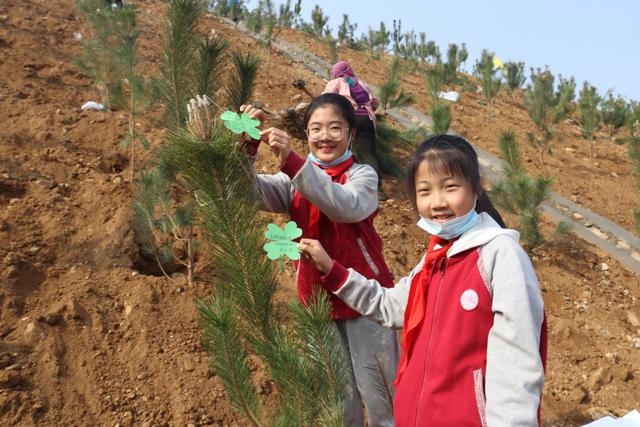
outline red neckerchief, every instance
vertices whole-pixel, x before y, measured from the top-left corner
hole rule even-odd
[[[318,207],[309,202],[310,209],[309,210],[309,222],[308,237],[314,239],[319,239],[319,224],[321,213]],[[354,164],[353,156],[336,166],[325,168],[315,163],[314,164],[322,169],[326,173],[331,176],[333,181],[337,181],[340,176]]]
[[[437,236],[432,236],[429,243],[422,270],[413,278],[411,285],[407,305],[405,311],[401,345],[401,357],[394,385],[398,384],[403,374],[407,367],[412,348],[415,343],[420,326],[424,320],[426,309],[427,289],[431,276],[431,272],[434,262],[446,256],[447,251],[451,247],[455,240],[449,241],[442,239]],[[434,249],[435,245],[440,245],[440,248]]]

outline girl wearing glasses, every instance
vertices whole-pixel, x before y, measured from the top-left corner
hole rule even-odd
[[[333,258],[387,287],[393,286],[393,277],[382,255],[382,241],[374,227],[374,219],[378,211],[377,189],[378,179],[376,172],[369,166],[355,163],[349,146],[356,136],[354,108],[348,99],[339,94],[327,93],[315,98],[310,104],[304,119],[309,150],[306,160],[291,149],[291,138],[284,130],[269,128],[261,132],[261,140],[268,144],[281,163],[280,172],[274,175],[256,175],[265,209],[272,212],[287,213],[303,231],[303,238],[318,239]],[[379,325],[364,317],[333,295],[329,294],[332,305],[332,315],[350,359],[354,375],[350,378],[344,404],[344,421],[347,426],[364,426],[363,404],[366,409],[369,426],[393,426],[393,418],[385,391],[381,390],[379,384],[391,384],[395,376],[399,353],[395,332]],[[311,260],[302,258],[297,266],[297,286],[300,300],[304,304],[316,291],[325,292],[320,286],[320,274]],[[251,106],[244,106],[240,109],[264,123],[264,112]]]

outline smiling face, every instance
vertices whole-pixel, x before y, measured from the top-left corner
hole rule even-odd
[[[307,128],[307,137],[310,152],[320,160],[328,163],[340,157],[347,150],[350,140],[350,136],[354,131],[349,129],[349,125],[342,115],[337,112],[332,106],[321,106],[314,111],[310,117]]]
[[[415,176],[416,204],[418,212],[422,217],[439,222],[443,222],[448,221],[466,214],[474,207],[475,201],[475,195],[469,181],[463,177],[445,173],[441,173],[429,169],[426,161],[422,161],[418,167]]]

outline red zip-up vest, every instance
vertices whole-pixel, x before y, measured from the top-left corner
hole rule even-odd
[[[392,275],[384,260],[382,252],[382,241],[374,226],[374,219],[378,212],[377,210],[365,220],[355,223],[339,223],[332,221],[322,214],[319,221],[319,240],[331,258],[336,260],[346,267],[350,267],[370,279],[376,279],[383,287],[394,287]],[[298,295],[301,302],[305,303],[317,287],[322,288],[320,284],[320,273],[316,268],[312,261],[301,258],[297,267],[297,281]],[[303,238],[309,237],[309,222],[310,202],[305,199],[299,191],[295,191],[289,210],[290,217],[303,231]],[[335,320],[360,316],[358,312],[350,308],[341,299],[328,292],[332,307],[332,316]],[[345,184],[348,178],[347,171],[341,175],[334,178],[334,182]]]

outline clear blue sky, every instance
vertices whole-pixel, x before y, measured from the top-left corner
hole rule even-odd
[[[610,89],[626,98],[640,101],[640,0],[539,0],[535,1],[501,0],[398,0],[392,1],[370,0],[334,0],[324,1],[302,0],[302,17],[310,22],[311,11],[317,3],[330,18],[329,25],[335,33],[342,20],[342,14],[348,14],[351,22],[359,24],[356,33],[359,37],[370,26],[376,30],[382,20],[391,30],[393,18],[401,19],[403,32],[413,29],[416,33],[425,31],[429,40],[435,40],[444,56],[449,43],[466,44],[470,54],[465,69],[470,70],[484,47],[494,52],[505,62],[511,60],[525,62],[528,77],[530,67],[548,67],[556,75],[575,76],[578,83],[577,92],[581,89],[584,79],[596,86],[601,94]],[[254,8],[258,0],[250,0],[249,6]],[[285,3],[281,0],[274,0],[275,5]]]

